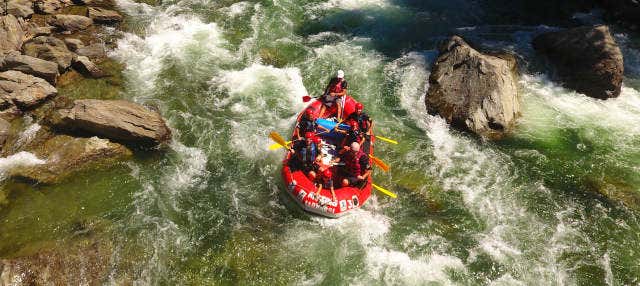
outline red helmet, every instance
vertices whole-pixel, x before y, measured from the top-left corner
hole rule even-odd
[[[313,132],[306,132],[304,135],[305,138],[312,139],[315,137],[315,133]]]
[[[322,173],[323,177],[327,178],[331,178],[332,176],[332,171],[331,173],[330,169],[326,168],[328,169],[325,169]]]
[[[359,102],[355,104],[355,109],[356,111],[360,111],[363,110],[363,104]]]
[[[359,129],[358,128],[358,123],[354,120],[350,120],[349,122],[348,120],[348,124],[352,129],[353,130]]]
[[[313,139],[312,139],[314,143],[319,144],[321,142],[321,138],[317,136],[313,136]]]
[[[315,114],[315,113],[311,108],[307,108],[305,111],[305,115],[309,118],[313,118]]]

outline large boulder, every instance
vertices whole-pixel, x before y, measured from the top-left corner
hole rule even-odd
[[[78,47],[76,51],[75,51],[78,55],[83,56],[89,57],[89,58],[93,59],[106,57],[106,48],[104,44],[100,43],[94,43],[87,46]]]
[[[533,45],[536,50],[547,57],[556,67],[557,77],[563,82],[566,87],[595,98],[604,99],[620,96],[624,68],[623,63],[623,56],[617,44],[611,35],[607,26],[601,25],[593,27],[581,27],[555,32],[544,33],[534,38]]]
[[[52,84],[56,84],[56,79],[59,74],[58,70],[58,66],[56,63],[48,61],[25,55],[22,55],[17,52],[12,52],[3,57],[0,57],[0,71],[15,70],[20,71],[24,73],[43,78]]]
[[[16,51],[21,49],[26,34],[25,30],[26,24],[22,19],[17,18],[13,15],[7,15],[3,16],[0,16],[0,55],[12,51]]]
[[[483,54],[470,47],[461,37],[453,36],[439,48],[439,54],[429,78],[429,87],[425,100],[429,114],[439,114],[452,126],[471,131],[485,138],[494,139],[499,139],[508,133],[514,124],[520,109],[517,88],[516,61],[514,57],[507,55],[501,57]]]
[[[64,41],[70,51],[76,51],[81,48],[85,47],[84,43],[79,39],[71,38],[65,38]]]
[[[609,15],[615,19],[619,20],[628,25],[632,29],[637,30],[640,26],[640,2],[636,0],[599,0]]]
[[[97,23],[102,23],[107,24],[114,23],[122,21],[122,16],[117,12],[112,10],[96,7],[90,7],[88,10],[88,16],[92,19]]]
[[[70,66],[75,54],[69,51],[66,45],[62,40],[49,36],[39,36],[25,43],[23,49],[24,54],[57,63],[61,73],[64,71]]]
[[[57,14],[59,15],[54,15],[48,20],[48,24],[56,27],[60,30],[72,32],[75,32],[87,29],[89,27],[93,24],[93,19],[83,16],[79,15]]]
[[[76,138],[65,135],[57,135],[45,142],[32,152],[38,157],[45,160],[45,163],[31,166],[21,167],[12,170],[10,176],[16,179],[20,179],[43,184],[50,184],[57,183],[77,171],[100,166],[110,165],[131,156],[132,152],[127,148],[121,144],[110,142],[109,140],[96,137],[86,138]]]
[[[154,146],[166,141],[171,138],[171,133],[164,120],[158,112],[152,111],[139,104],[124,100],[106,100],[84,99],[75,101],[71,107],[57,110],[50,117],[49,122],[59,130],[73,132],[78,131],[111,139],[118,142],[145,146]]]
[[[13,15],[17,17],[27,18],[31,16],[34,12],[33,8],[32,10],[33,1],[29,0],[9,0],[6,5],[7,9],[7,13]]]
[[[36,77],[17,71],[12,70],[10,71],[0,72],[0,97],[15,104],[20,110],[25,110],[34,107],[48,98],[57,95],[57,90],[53,86],[43,79]]]

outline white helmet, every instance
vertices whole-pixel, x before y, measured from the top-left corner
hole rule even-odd
[[[337,78],[342,78],[340,79],[344,78],[344,71],[342,70],[338,70],[337,73]]]
[[[360,149],[360,144],[357,142],[353,142],[351,145],[351,150],[355,151],[353,152],[358,152]]]

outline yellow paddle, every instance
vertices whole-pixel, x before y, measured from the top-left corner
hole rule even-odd
[[[271,133],[270,131],[269,137],[273,140],[278,144],[288,149],[289,150],[291,150],[287,143],[282,137],[281,135],[274,131],[272,131]]]
[[[372,185],[375,189],[388,196],[392,198],[397,198],[397,196],[396,194],[389,191],[377,185],[372,183]]]
[[[373,163],[380,167],[383,171],[388,172],[390,168],[389,165],[388,165],[380,159],[370,154],[369,153],[369,157],[372,159]]]
[[[375,137],[379,139],[390,143],[398,145],[397,144],[399,143],[396,141],[391,139],[376,135]]]
[[[283,146],[278,143],[273,143],[273,144],[269,146],[269,150],[275,150],[285,147]],[[288,147],[289,143],[290,145],[292,141],[291,141],[284,142],[287,144]]]

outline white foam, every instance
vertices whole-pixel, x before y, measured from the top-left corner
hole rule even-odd
[[[8,172],[15,168],[22,167],[26,167],[44,164],[46,161],[38,158],[33,154],[29,152],[23,151],[0,159],[0,179],[4,179]]]
[[[33,123],[23,130],[19,135],[17,140],[16,141],[15,146],[18,147],[24,146],[32,141],[35,137],[42,126],[37,123]]]
[[[241,15],[245,13],[250,6],[251,5],[250,3],[245,1],[241,1],[233,4],[230,6],[226,7],[222,9],[228,16],[232,17],[236,17]]]
[[[206,186],[205,181],[208,173],[207,168],[207,157],[205,152],[201,149],[194,147],[188,147],[178,142],[174,141],[170,146],[179,156],[179,162],[171,172],[171,175],[165,177],[166,185],[171,192],[175,192],[192,188],[202,188]]]
[[[391,5],[388,0],[330,0],[323,3],[319,6],[325,9],[337,8],[348,10],[355,10],[369,8],[382,8],[387,7]]]
[[[224,63],[234,59],[232,54],[224,48],[226,44],[221,31],[216,23],[204,23],[196,17],[191,15],[173,15],[163,12],[158,12],[147,28],[145,38],[131,33],[125,33],[123,37],[118,40],[118,46],[110,55],[123,62],[127,63],[126,69],[130,79],[136,81],[131,87],[138,93],[146,93],[153,89],[157,77],[162,69],[165,60],[171,59],[186,63],[192,61],[194,57],[204,58]]]
[[[210,82],[212,88],[221,92],[225,97],[215,99],[214,104],[216,108],[224,109],[228,108],[238,114],[238,120],[229,120],[228,122],[231,126],[231,146],[248,157],[254,157],[260,153],[253,147],[246,146],[267,146],[271,144],[266,134],[275,127],[279,130],[287,130],[292,125],[298,110],[303,109],[305,105],[302,101],[302,96],[309,94],[302,81],[301,73],[298,68],[277,68],[256,63],[244,69],[221,72],[219,76],[213,78]],[[282,111],[287,115],[283,117]],[[277,110],[281,110],[280,114]]]

